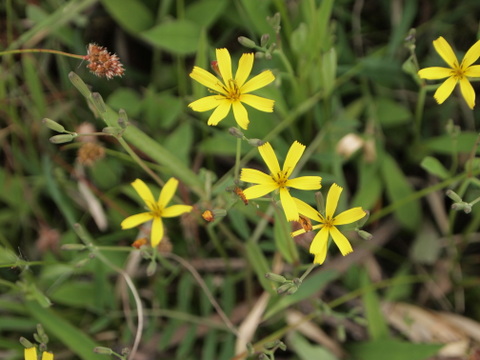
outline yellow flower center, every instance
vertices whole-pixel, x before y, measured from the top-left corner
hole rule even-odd
[[[452,74],[451,76],[458,80],[463,79],[465,76],[465,70],[467,70],[463,68],[463,65],[454,64],[454,66],[452,69],[451,74]]]
[[[273,174],[271,175],[273,180],[278,184],[279,188],[284,188],[286,183],[288,180],[287,171],[280,171],[276,174]]]
[[[324,227],[328,228],[326,229],[332,229],[330,228],[334,227],[334,219],[332,217],[328,216],[324,219]]]
[[[150,203],[149,202],[148,207],[152,216],[155,217],[162,217],[162,210],[163,210],[155,201],[154,203]]]
[[[223,88],[227,94],[227,98],[234,102],[239,100],[241,95],[240,89],[234,79],[230,79],[226,85]]]

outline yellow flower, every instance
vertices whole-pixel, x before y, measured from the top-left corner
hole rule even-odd
[[[121,224],[122,229],[129,229],[153,219],[151,234],[151,241],[152,247],[157,246],[163,238],[164,230],[162,218],[166,218],[175,217],[192,210],[192,206],[184,205],[175,205],[168,207],[167,206],[174,194],[178,185],[178,180],[174,178],[170,178],[161,191],[157,202],[155,200],[152,193],[145,183],[142,180],[138,179],[131,183],[135,190],[145,203],[149,211],[130,216],[123,220]]]
[[[35,347],[31,347],[29,348],[25,348],[24,353],[24,360],[37,360],[37,352]],[[53,360],[54,357],[52,353],[48,352],[43,352],[42,355],[42,360]]]
[[[254,53],[247,53],[242,55],[239,61],[238,68],[234,79],[232,75],[231,62],[230,54],[227,49],[216,49],[216,53],[219,72],[222,78],[223,82],[212,74],[205,70],[196,66],[193,68],[190,77],[210,89],[216,95],[206,96],[187,105],[195,111],[202,112],[215,109],[208,120],[208,125],[216,125],[227,116],[231,108],[233,108],[234,117],[239,126],[244,129],[247,129],[249,122],[248,113],[242,102],[264,112],[273,112],[274,101],[269,99],[250,94],[249,93],[270,84],[275,78],[273,74],[270,70],[266,70],[248,81],[246,81],[251,72],[253,65],[254,57]]]
[[[460,65],[451,47],[443,37],[440,37],[432,42],[436,51],[440,55],[450,68],[440,67],[429,67],[418,71],[418,75],[422,78],[433,80],[447,78],[443,84],[435,92],[434,97],[438,104],[442,104],[450,95],[458,82],[460,83],[460,90],[468,106],[473,109],[475,102],[475,93],[473,88],[468,79],[471,77],[480,77],[480,65],[472,65],[480,56],[480,40],[475,43],[466,53]]]
[[[330,188],[327,196],[325,216],[323,216],[309,205],[298,199],[294,199],[299,212],[304,215],[320,223],[320,224],[312,226],[312,230],[321,229],[315,236],[310,246],[310,253],[315,255],[314,263],[321,264],[325,261],[329,236],[331,236],[341,252],[344,256],[353,251],[350,243],[346,237],[335,226],[349,224],[354,222],[364,217],[367,213],[360,207],[356,207],[343,212],[334,217],[334,215],[343,188],[334,183]],[[292,233],[292,237],[305,233],[306,229],[301,229]]]
[[[243,191],[247,200],[257,198],[276,190],[279,189],[281,203],[288,221],[299,220],[299,214],[294,199],[290,194],[288,189],[289,187],[304,190],[317,190],[321,188],[321,176],[306,176],[290,179],[289,178],[302,155],[305,149],[305,146],[296,141],[291,146],[288,152],[282,169],[280,169],[279,163],[271,145],[268,142],[258,148],[260,153],[270,172],[269,175],[258,170],[246,168],[242,169],[240,180],[246,182],[257,184]]]

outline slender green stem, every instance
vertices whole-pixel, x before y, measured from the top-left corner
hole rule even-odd
[[[299,279],[303,282],[304,280],[317,265],[316,263],[312,263],[303,274]]]
[[[163,186],[164,185],[164,181],[152,170],[147,165],[133,150],[130,146],[123,138],[119,137],[117,139],[121,145],[125,150],[140,167],[156,181],[159,186]]]
[[[16,54],[27,53],[49,53],[74,58],[83,60],[84,59],[84,55],[73,54],[57,50],[47,49],[17,49],[13,50],[8,50],[0,52],[0,56]]]
[[[427,90],[425,86],[421,86],[419,90],[418,96],[415,113],[415,129],[414,133],[416,142],[418,142],[421,137],[421,125],[423,117],[426,94]]]
[[[383,208],[377,212],[373,213],[370,217],[368,222],[370,223],[375,221],[395,211],[396,209],[405,204],[423,197],[433,192],[446,188],[448,186],[466,178],[480,174],[480,169],[476,169],[471,175],[467,172],[462,173],[456,176],[433,185],[411,194],[403,199]]]
[[[240,173],[241,155],[242,140],[241,138],[237,138],[236,147],[236,153],[234,169],[234,180],[239,180]]]

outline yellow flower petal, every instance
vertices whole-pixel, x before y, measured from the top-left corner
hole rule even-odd
[[[243,192],[245,196],[248,200],[257,198],[265,195],[277,189],[278,187],[276,183],[272,184],[267,184],[255,185],[243,190]]]
[[[432,42],[437,52],[450,67],[454,68],[459,66],[459,64],[456,56],[451,47],[448,43],[443,37],[440,37]]]
[[[353,252],[353,248],[352,248],[350,243],[346,237],[335,227],[330,228],[330,233],[335,243],[338,247],[343,256],[347,255],[349,253]]]
[[[270,172],[270,174],[276,174],[280,172],[280,168],[277,157],[276,156],[274,152],[272,147],[269,142],[268,142],[263,145],[259,147],[258,148],[259,151]]]
[[[335,184],[332,184],[327,195],[326,204],[326,210],[325,212],[326,218],[333,218],[335,213],[341,193],[344,189],[338,185],[334,183]]]
[[[325,245],[321,252],[317,254],[315,254],[314,261],[312,261],[316,264],[323,264],[326,258],[327,252],[327,248],[326,243]]]
[[[229,100],[225,99],[220,102],[218,106],[211,115],[208,120],[207,124],[211,126],[215,126],[226,117],[230,110],[231,104]]]
[[[327,228],[326,227],[322,227],[320,231],[316,234],[311,244],[309,249],[310,253],[314,254],[318,254],[323,252],[324,251],[326,252],[327,245],[329,232]]]
[[[53,360],[54,358],[53,353],[47,352],[43,352],[42,356],[42,360]]]
[[[267,112],[273,112],[274,103],[276,103],[272,100],[255,95],[249,94],[242,94],[240,97],[240,101],[260,111]]]
[[[465,76],[470,77],[480,77],[480,65],[473,65],[475,66],[470,66],[469,68],[465,70]]]
[[[295,198],[293,198],[294,201],[297,207],[299,213],[311,219],[315,220],[319,222],[323,222],[323,220],[317,210],[312,207],[308,204],[299,199]]]
[[[219,79],[215,76],[209,72],[199,67],[195,66],[190,74],[190,77],[206,87],[222,94],[227,95]]]
[[[253,67],[254,58],[254,54],[252,53],[244,53],[241,57],[239,61],[238,68],[235,76],[235,80],[237,84],[238,87],[241,88],[250,74]]]
[[[254,169],[247,168],[243,168],[241,172],[240,180],[244,182],[247,182],[255,184],[266,184],[276,186],[276,183],[271,176],[264,173],[258,170]]]
[[[451,68],[439,67],[430,67],[419,70],[418,73],[419,77],[422,78],[431,80],[440,79],[446,78],[451,76],[452,74],[452,70]]]
[[[269,84],[275,80],[275,76],[273,74],[270,70],[266,70],[251,79],[242,86],[240,90],[243,93],[248,93],[256,90],[260,88],[264,87]]]
[[[360,207],[356,207],[351,209],[350,209],[343,212],[335,216],[333,223],[335,225],[340,225],[349,224],[359,220],[365,216],[366,216],[366,212]]]
[[[287,154],[282,170],[288,174],[285,176],[289,177],[290,176],[302,155],[306,147],[297,141],[295,141],[291,146]]]
[[[186,205],[174,205],[164,209],[162,213],[162,217],[166,218],[175,217],[181,215],[181,214],[190,212],[193,208],[192,206]]]
[[[164,209],[173,197],[177,188],[178,184],[178,180],[175,178],[170,178],[166,183],[162,189],[159,196],[158,202],[158,206],[162,209]]]
[[[248,113],[244,106],[238,101],[232,103],[232,107],[234,115],[234,117],[238,125],[243,129],[247,129],[249,124]]]
[[[210,110],[219,106],[221,102],[225,100],[225,97],[218,95],[213,95],[205,97],[204,97],[193,102],[188,105],[193,111],[202,112]]]
[[[156,247],[159,244],[163,237],[164,233],[164,229],[162,219],[161,217],[155,217],[153,220],[151,234],[151,243],[152,247]]]
[[[302,190],[317,190],[321,188],[321,180],[322,178],[318,176],[301,176],[303,177],[293,178],[295,179],[290,179],[286,182],[286,186],[289,187]]]
[[[228,50],[224,48],[220,49],[216,49],[216,56],[219,70],[224,82],[224,84],[228,84],[230,82],[229,81],[233,79],[232,74],[231,58]]]
[[[152,193],[146,184],[140,179],[136,179],[135,181],[131,183],[132,187],[133,187],[140,197],[146,204],[151,210],[151,208],[152,204],[156,202],[155,201]]]
[[[24,359],[27,360],[37,360],[37,352],[35,347],[31,347],[29,348],[25,348],[24,351]]]
[[[468,68],[472,64],[477,61],[480,56],[480,40],[479,40],[473,45],[472,45],[465,55],[462,61],[461,67],[464,69]]]
[[[455,87],[457,80],[453,77],[449,77],[451,78],[446,79],[443,84],[439,86],[434,95],[434,97],[438,104],[442,104],[450,95]]]
[[[299,215],[298,210],[294,201],[288,190],[284,188],[280,188],[280,200],[285,214],[287,219],[287,221],[298,221],[299,217]]]
[[[464,78],[459,80],[460,88],[462,95],[470,109],[473,109],[475,105],[475,92],[471,84],[467,78]]]
[[[142,213],[136,214],[128,217],[122,221],[120,225],[122,229],[129,229],[135,227],[148,221],[154,218],[150,212],[144,212]]]

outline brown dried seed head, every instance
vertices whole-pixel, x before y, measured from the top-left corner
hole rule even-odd
[[[99,77],[106,77],[107,79],[111,79],[116,76],[120,76],[120,77],[124,74],[124,70],[123,65],[116,54],[112,54],[105,48],[92,43],[88,45],[87,55],[83,58],[89,62],[87,66],[92,73]]]
[[[90,142],[86,142],[78,149],[77,156],[79,163],[87,166],[91,166],[97,161],[101,159],[105,156],[105,149],[100,145],[96,143]]]

